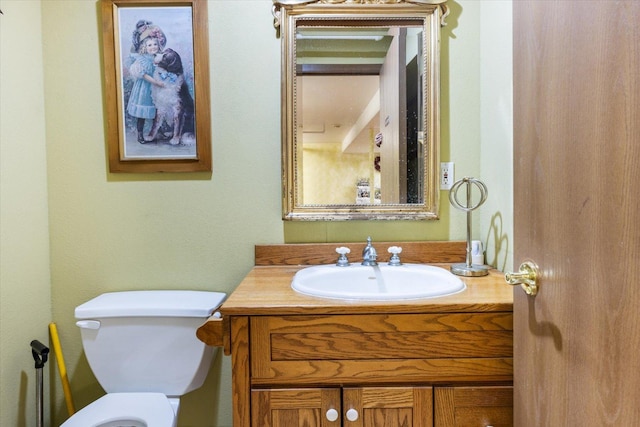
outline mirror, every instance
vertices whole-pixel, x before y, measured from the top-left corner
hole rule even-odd
[[[274,24],[282,39],[282,124],[283,220],[414,219],[437,219],[439,195],[439,44],[440,26],[447,15],[444,0],[274,0]]]

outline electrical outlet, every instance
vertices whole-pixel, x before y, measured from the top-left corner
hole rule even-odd
[[[442,162],[441,164],[440,179],[441,177],[440,184],[440,190],[449,190],[452,188],[454,181],[454,162]]]

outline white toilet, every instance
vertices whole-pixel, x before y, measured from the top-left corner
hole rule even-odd
[[[226,294],[217,292],[193,291],[129,291],[103,294],[77,307],[75,313],[81,333],[84,350],[92,371],[107,394],[74,414],[60,427],[176,427],[180,396],[200,387],[204,381],[217,348],[207,346],[196,337],[196,331],[215,311],[224,301]]]

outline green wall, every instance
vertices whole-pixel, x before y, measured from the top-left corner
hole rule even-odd
[[[28,343],[32,337],[47,341],[47,323],[57,322],[76,407],[81,408],[103,394],[85,360],[72,312],[77,305],[103,292],[132,289],[193,289],[231,292],[253,265],[254,244],[309,241],[360,241],[370,235],[376,240],[464,240],[466,215],[450,211],[446,192],[441,194],[441,220],[429,222],[375,221],[282,224],[280,194],[280,45],[272,25],[271,0],[208,0],[213,169],[212,174],[110,174],[107,168],[100,5],[97,0],[1,0],[0,5],[2,84],[2,198],[1,371],[0,426],[33,426],[33,362],[29,360]],[[511,234],[511,169],[502,164],[510,159],[510,133],[510,51],[510,1],[462,0],[451,3],[452,14],[443,32],[442,127],[443,142],[441,160],[456,162],[456,176],[478,176],[486,180],[491,194],[483,213],[474,216],[474,238],[484,239],[501,259],[510,257],[508,245],[490,246],[496,216],[503,218],[502,238]],[[204,387],[182,398],[180,427],[231,426],[230,358],[218,355]],[[45,372],[47,397],[55,426],[67,418],[55,362]],[[504,102],[505,113],[495,111],[495,102]],[[502,28],[507,34],[495,34],[495,28]]]
[[[49,257],[49,239],[47,203],[47,176],[45,122],[43,94],[43,70],[40,2],[1,1],[0,8],[3,13],[0,17],[0,417],[0,425],[10,427],[35,426],[35,398],[36,376],[29,344],[33,338],[48,344],[47,324],[51,321],[51,291]],[[49,405],[44,406],[45,419],[49,419]]]
[[[73,311],[77,305],[103,292],[132,289],[192,289],[231,292],[252,266],[255,243],[282,242],[283,234],[280,210],[279,40],[274,38],[270,1],[212,1],[208,3],[213,174],[110,174],[106,165],[102,57],[98,1],[42,1],[44,44],[45,89],[48,148],[53,318],[58,323],[71,377],[72,390],[79,406],[84,406],[102,394],[84,358],[77,328],[74,324]],[[230,358],[219,356],[204,387],[182,398],[180,426],[231,426]],[[65,415],[57,388],[54,397],[56,421],[62,421]]]

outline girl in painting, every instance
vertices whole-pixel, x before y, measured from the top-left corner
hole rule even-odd
[[[166,37],[159,27],[149,21],[141,20],[136,25],[132,39],[132,55],[133,62],[129,68],[129,72],[135,80],[129,98],[127,106],[127,113],[133,117],[137,118],[137,141],[144,144],[145,140],[143,134],[146,119],[154,119],[156,112],[151,96],[151,84],[163,86],[163,84],[153,78],[154,67],[154,55],[161,52],[166,44]]]

